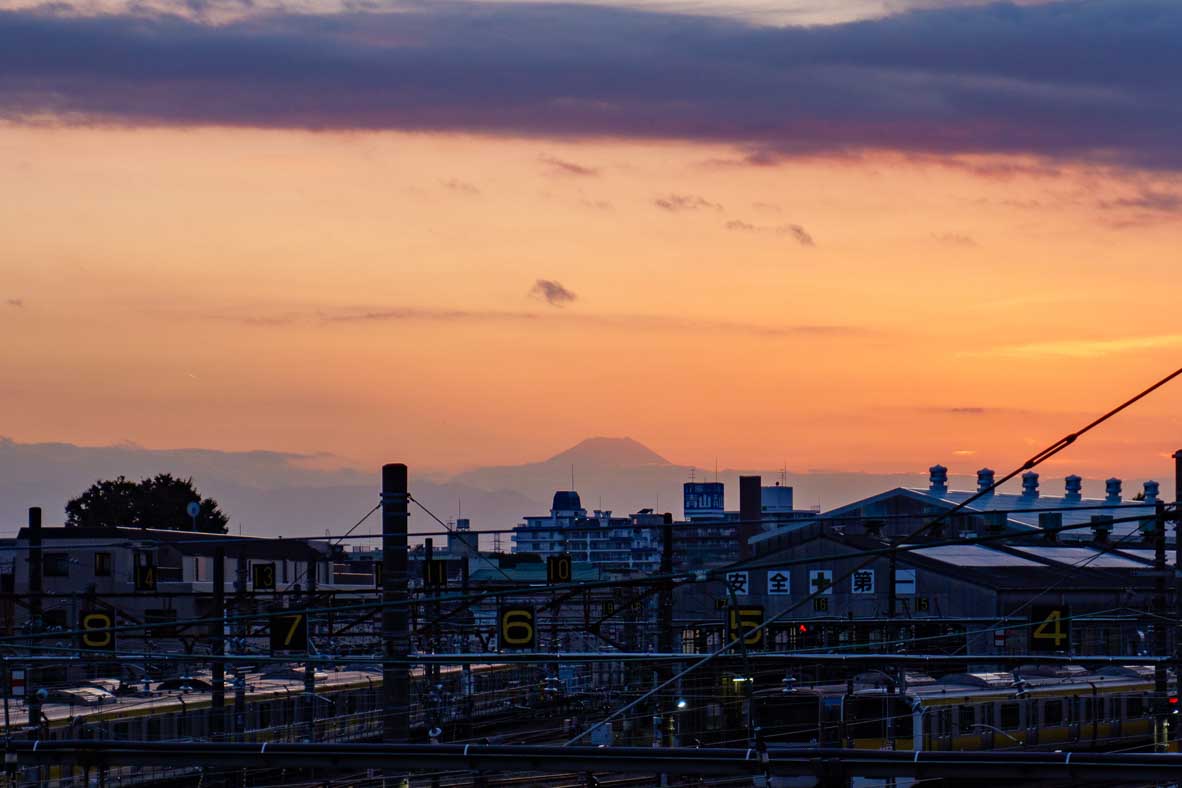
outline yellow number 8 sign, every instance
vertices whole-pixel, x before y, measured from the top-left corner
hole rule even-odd
[[[83,613],[81,617],[82,641],[82,647],[90,649],[114,649],[114,633],[110,630],[114,623],[112,616],[105,612],[92,611]]]
[[[500,616],[500,642],[502,647],[515,648],[533,648],[536,643],[536,634],[534,609],[526,607],[502,608]]]

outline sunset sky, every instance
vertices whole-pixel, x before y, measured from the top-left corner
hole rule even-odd
[[[677,463],[905,472],[941,461],[959,474],[987,465],[1003,470],[1182,364],[1182,177],[1182,3],[1144,0],[1005,4],[831,0],[574,4],[475,2],[82,2],[46,5],[0,1],[0,434],[22,441],[327,452],[346,465],[402,460],[432,470],[527,461],[552,454],[588,435],[631,435]],[[1045,469],[1086,475],[1165,476],[1182,439],[1182,382],[1113,421]]]

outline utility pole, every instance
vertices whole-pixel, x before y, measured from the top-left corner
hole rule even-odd
[[[407,465],[399,463],[383,465],[381,494],[383,569],[382,597],[383,675],[383,742],[408,743],[410,736],[409,693],[409,667],[405,661],[409,651],[407,574],[408,492]]]
[[[1167,612],[1166,602],[1168,567],[1166,560],[1166,546],[1165,529],[1166,519],[1164,502],[1158,500],[1155,505],[1154,530],[1155,559],[1154,632],[1154,650],[1156,656],[1164,656],[1167,651],[1167,631],[1165,623]],[[1155,749],[1160,752],[1166,751],[1166,724],[1169,714],[1167,666],[1160,662],[1155,665],[1154,732]]]
[[[318,560],[316,556],[307,558],[306,569],[306,592],[304,600],[304,614],[307,631],[306,654],[308,658],[305,662],[304,681],[305,706],[304,719],[307,724],[307,737],[310,742],[315,740],[316,699],[315,680],[315,666],[311,658],[314,653],[312,617],[312,610],[316,606],[315,595],[317,591],[318,571]],[[309,549],[314,549],[309,544]]]
[[[212,690],[210,726],[211,739],[217,741],[223,737],[225,728],[225,663],[223,658],[225,654],[225,551],[223,546],[217,546],[214,551],[213,584],[213,610],[217,620],[214,626],[213,639]]]
[[[29,654],[34,656],[37,652],[36,646],[40,645],[37,637],[43,631],[42,609],[43,583],[42,522],[42,511],[40,507],[32,507],[28,509],[29,547],[29,565],[30,616],[29,631],[33,637]],[[35,739],[40,739],[42,711],[42,703],[39,695],[40,671],[31,664],[26,674],[26,693],[30,736]]]
[[[247,564],[244,553],[241,549],[236,556],[235,589],[235,620],[233,628],[237,652],[241,655],[245,650],[246,630],[246,612]],[[246,679],[240,662],[235,661],[234,702],[234,732],[240,736],[246,731]]]
[[[667,517],[661,528],[662,549],[660,563],[660,572],[663,576],[658,596],[658,651],[668,654],[675,650],[673,615],[673,594],[674,584],[671,576],[673,571],[673,526],[671,517]],[[662,683],[671,677],[675,668],[673,665],[664,665],[658,674]],[[660,705],[670,718],[677,713],[672,703],[667,702]]]
[[[471,721],[474,709],[474,691],[471,670],[471,665],[466,662],[462,668],[462,692],[464,700],[465,720]],[[461,585],[461,594],[463,599],[468,600],[470,588],[470,553],[465,556],[462,566]],[[468,653],[469,647],[469,633],[465,627],[461,636],[460,653]]]
[[[1179,622],[1182,622],[1182,450],[1178,450],[1172,455],[1175,462],[1175,495],[1174,510],[1175,556],[1174,569],[1175,591],[1175,616],[1174,639],[1176,692],[1182,696],[1182,632],[1179,628]],[[1182,740],[1182,725],[1178,725],[1174,737]]]

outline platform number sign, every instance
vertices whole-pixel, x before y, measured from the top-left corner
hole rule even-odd
[[[423,561],[423,576],[424,586],[430,588],[445,588],[447,585],[447,565],[446,561],[433,559]]]
[[[601,610],[602,608],[602,616],[605,618],[614,616],[615,612],[615,604],[613,600],[606,600],[602,602]]]
[[[1045,653],[1067,651],[1070,646],[1070,615],[1068,607],[1064,605],[1055,606],[1031,606],[1030,652]]]
[[[81,640],[82,647],[86,649],[115,649],[115,637],[112,628],[114,624],[113,616],[109,613],[104,611],[84,611],[80,618]]]
[[[500,646],[507,648],[532,649],[536,644],[536,638],[535,613],[532,607],[515,606],[502,608],[500,612],[499,631]]]
[[[151,564],[135,564],[134,585],[136,591],[146,591],[153,592],[157,590],[157,568]]]
[[[572,581],[572,557],[568,554],[561,554],[547,557],[547,583],[551,585],[566,583]]]
[[[306,652],[308,647],[308,630],[307,617],[305,613],[287,613],[272,615],[269,622],[270,628],[270,645],[272,653],[283,652]]]
[[[759,606],[733,606],[728,609],[728,637],[731,642],[742,637],[742,643],[748,647],[759,646],[763,644],[763,630],[758,628],[764,624],[764,608]]]
[[[258,563],[252,564],[252,582],[255,590],[276,590],[276,564],[272,562],[267,563]]]

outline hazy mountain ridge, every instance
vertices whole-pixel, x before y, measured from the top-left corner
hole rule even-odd
[[[65,443],[22,443],[0,437],[0,536],[13,535],[25,523],[29,506],[42,506],[46,525],[63,523],[65,503],[97,480],[121,475],[137,479],[164,472],[192,479],[200,492],[217,499],[230,517],[231,530],[253,535],[321,535],[326,531],[342,534],[379,501],[380,471],[369,473],[353,468],[326,468],[308,464],[323,461],[322,456],[263,451],[237,452],[202,449],[153,450],[129,444],[91,447]],[[413,495],[443,520],[454,518],[460,505],[477,520],[509,527],[525,512],[538,509],[539,503],[510,490],[489,491],[454,482],[416,479],[412,473]],[[412,504],[411,531],[437,531],[441,528]],[[381,530],[376,514],[356,533],[375,533]]]
[[[332,458],[322,455],[261,451],[237,452],[202,449],[153,450],[129,444],[93,447],[62,443],[21,443],[0,437],[0,536],[12,535],[25,523],[28,506],[42,506],[47,525],[63,522],[65,503],[98,479],[123,475],[136,479],[162,472],[192,478],[200,491],[218,500],[231,519],[231,529],[248,534],[305,536],[343,533],[378,502],[380,474],[347,467],[326,467]],[[411,474],[412,494],[446,522],[462,512],[476,530],[508,529],[527,515],[546,515],[554,492],[570,488],[573,465],[574,485],[585,507],[628,514],[647,507],[682,517],[682,485],[694,473],[697,480],[713,480],[716,474],[672,463],[634,439],[595,437],[583,441],[540,462],[472,469],[448,478]],[[787,483],[794,488],[796,509],[831,508],[899,486],[927,487],[927,470],[917,473],[880,474],[851,471],[787,472]],[[767,486],[780,480],[780,470],[722,469],[716,477],[726,485],[726,507],[738,509],[738,476],[760,474]],[[411,531],[421,533],[441,530],[432,519],[412,505]],[[1062,479],[1043,473],[1043,495],[1061,495]],[[975,489],[975,476],[952,475],[949,482],[953,489]],[[1104,486],[1101,480],[1084,480],[1084,496],[1102,498]],[[378,533],[381,523],[374,515],[357,533]],[[1125,495],[1128,499],[1140,489],[1140,481],[1126,480]],[[1169,500],[1173,487],[1163,479],[1162,494]]]

